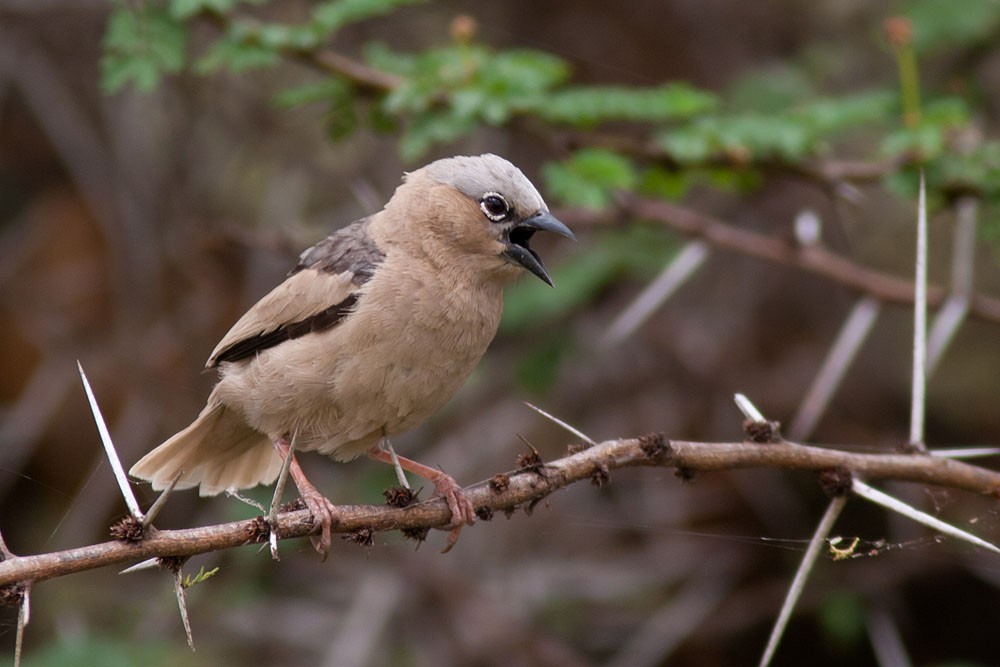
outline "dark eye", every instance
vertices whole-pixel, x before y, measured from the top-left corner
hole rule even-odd
[[[498,193],[490,192],[485,195],[480,201],[480,207],[486,217],[495,222],[501,221],[507,217],[510,211],[510,207],[504,197]]]

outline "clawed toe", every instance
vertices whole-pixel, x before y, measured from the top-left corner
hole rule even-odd
[[[314,524],[319,523],[321,530],[319,537],[314,536],[310,538],[315,549],[321,556],[322,561],[326,561],[332,541],[332,528],[334,521],[334,509],[332,503],[323,496],[309,496],[303,498],[312,515]]]
[[[435,486],[435,495],[445,499],[451,512],[451,522],[444,529],[450,529],[442,554],[450,551],[458,541],[462,528],[466,525],[471,525],[475,522],[476,516],[474,507],[454,478],[441,472],[440,477],[434,480]]]

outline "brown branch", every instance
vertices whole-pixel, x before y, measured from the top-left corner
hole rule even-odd
[[[686,476],[693,472],[760,467],[821,471],[841,468],[868,479],[890,479],[929,484],[1000,497],[1000,473],[949,459],[919,454],[879,454],[855,453],[783,442],[771,444],[668,441],[657,435],[603,442],[550,463],[525,468],[467,488],[466,493],[482,517],[521,507],[530,508],[556,490],[581,480],[604,481],[610,469],[641,466],[673,466]],[[34,556],[14,556],[0,562],[0,589],[49,579],[100,567],[130,563],[157,557],[182,557],[266,541],[269,532],[265,521],[261,518],[184,530],[150,530],[145,538],[137,542],[116,541]],[[451,517],[444,500],[436,499],[399,510],[385,506],[351,505],[338,507],[340,522],[333,528],[338,532],[357,536],[374,531],[442,527]],[[316,533],[307,509],[279,514],[279,535],[282,540]]]
[[[730,225],[697,211],[666,201],[652,200],[624,194],[619,197],[619,202],[624,210],[635,216],[663,223],[683,233],[705,239],[717,247],[772,262],[801,269],[830,279],[857,292],[891,303],[912,305],[914,301],[914,287],[911,281],[869,268],[822,247],[806,247]],[[976,292],[970,299],[970,314],[986,321],[1000,322],[1000,299]],[[928,303],[932,306],[940,306],[948,296],[947,290],[939,285],[928,285]],[[569,211],[564,217],[578,221],[595,220],[594,214]]]

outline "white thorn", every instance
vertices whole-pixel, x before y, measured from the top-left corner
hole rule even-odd
[[[113,471],[129,511],[135,519],[142,521],[144,516],[133,493],[112,441],[109,431],[91,387],[80,362],[78,361],[78,366],[81,377],[100,436]]]
[[[847,496],[838,496],[832,500],[817,527],[793,579],[773,628],[764,652],[759,662],[759,667],[767,667],[772,660],[792,612],[803,590],[808,577],[833,526],[846,504]]]
[[[929,455],[943,458],[958,459],[979,458],[1000,455],[1000,448],[994,447],[964,447],[960,448],[953,448],[943,449],[939,448],[927,451]]]
[[[926,188],[923,171],[921,171],[918,210],[914,315],[913,359],[910,440],[910,444],[922,451],[926,449],[924,442],[924,432],[927,356],[927,273],[928,269],[927,246],[927,221]]]
[[[676,254],[661,272],[626,308],[610,325],[602,338],[602,345],[607,346],[618,344],[630,336],[681,286],[703,265],[709,254],[708,244],[703,241],[692,241]]]
[[[186,605],[186,592],[183,585],[182,569],[178,567],[174,572],[174,579],[175,591],[178,603],[182,623],[186,634],[187,642],[193,652],[195,649],[194,642]]]
[[[804,247],[816,246],[821,241],[822,225],[820,217],[813,209],[804,209],[796,215],[794,222],[794,232],[797,242]]]
[[[855,478],[852,482],[852,490],[855,494],[909,518],[942,533],[970,543],[1000,555],[1000,548],[976,536],[921,511],[885,493],[874,488]]]
[[[154,557],[142,561],[120,571],[119,574],[129,574],[144,570],[151,569],[159,567],[159,558]]]
[[[737,406],[747,419],[756,422],[763,422],[767,421],[760,411],[756,407],[743,393],[736,393],[734,396],[734,400]]]
[[[574,427],[527,401],[521,401],[528,407],[582,440],[591,445],[597,445],[596,441]]]

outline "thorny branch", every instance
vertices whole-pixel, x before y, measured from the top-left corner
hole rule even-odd
[[[481,518],[487,518],[497,511],[510,512],[521,506],[529,510],[554,491],[582,480],[605,482],[608,471],[625,467],[654,466],[674,467],[687,480],[693,472],[758,467],[824,471],[837,468],[870,480],[887,479],[928,484],[1000,497],[1000,473],[946,458],[917,454],[879,454],[855,453],[785,442],[759,444],[750,442],[710,443],[665,440],[660,434],[636,438],[611,440],[589,447],[548,463],[531,465],[465,489]],[[0,590],[105,566],[125,564],[151,558],[182,557],[268,541],[268,525],[263,516],[248,520],[190,529],[159,531],[151,527],[140,541],[114,541],[58,552],[31,556],[14,556],[0,562]],[[444,500],[438,499],[403,508],[368,505],[339,505],[336,532],[353,535],[392,530],[414,531],[447,525],[451,515]],[[278,514],[278,530],[280,539],[301,537],[318,532],[307,509]]]

